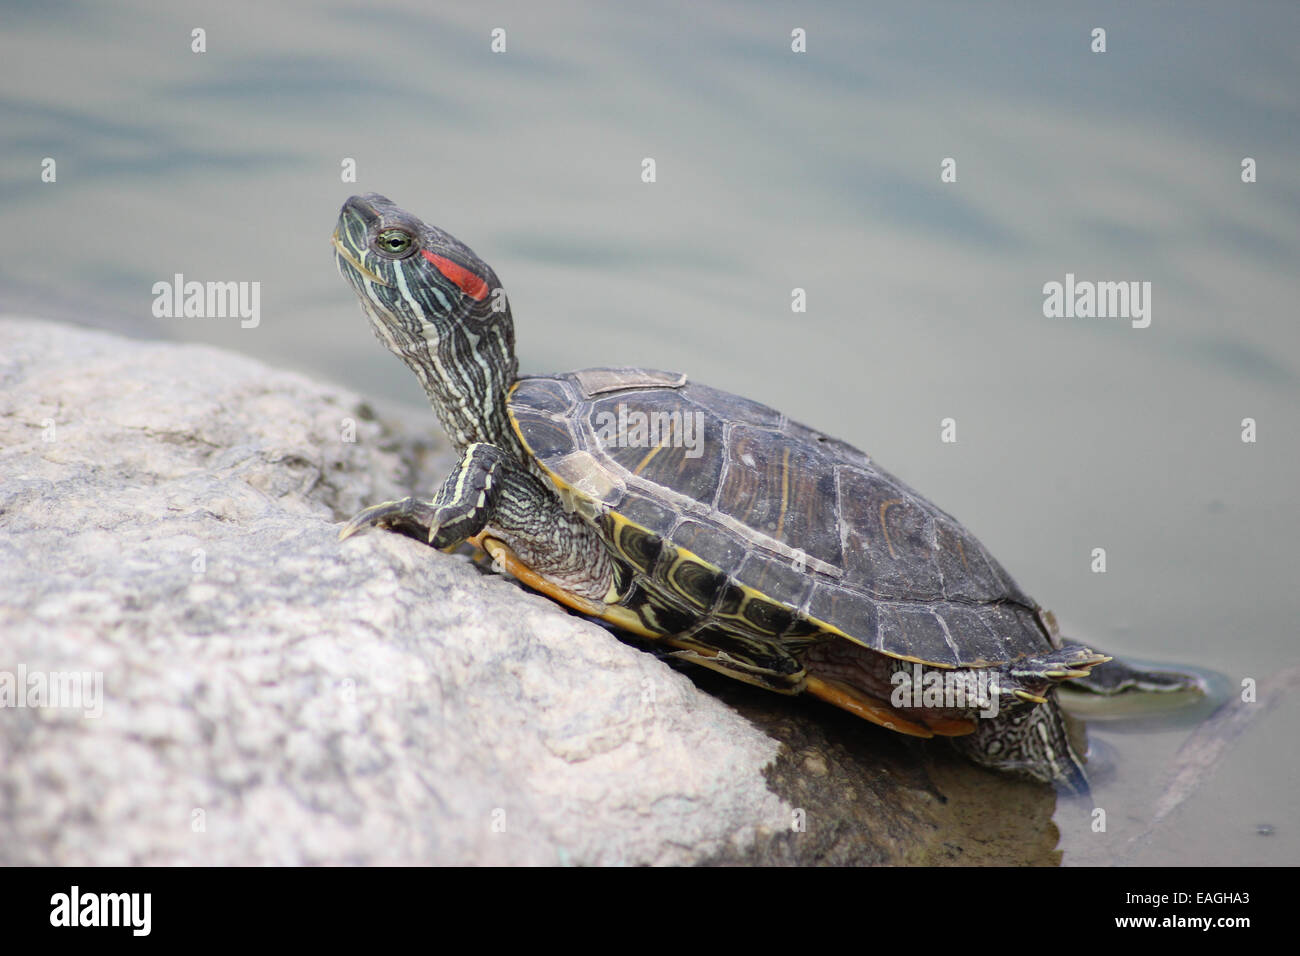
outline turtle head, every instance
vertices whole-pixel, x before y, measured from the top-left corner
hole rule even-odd
[[[350,284],[380,341],[416,373],[449,435],[459,448],[479,440],[501,445],[512,434],[505,412],[507,392],[517,373],[512,315],[496,273],[465,244],[446,232],[425,223],[376,193],[350,197],[343,205],[332,239],[338,270]]]

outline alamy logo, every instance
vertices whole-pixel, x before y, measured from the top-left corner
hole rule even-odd
[[[1109,281],[1095,282],[1087,280],[1076,281],[1074,273],[1066,273],[1065,282],[1049,281],[1042,288],[1044,296],[1043,315],[1049,318],[1114,318],[1131,320],[1132,328],[1147,328],[1151,323],[1151,281]]]
[[[597,439],[606,447],[659,448],[666,447],[685,448],[685,458],[699,458],[703,452],[704,412],[684,412],[679,410],[647,412],[637,409],[629,409],[620,401],[616,411],[599,411],[594,418]]]
[[[82,710],[85,718],[100,718],[103,713],[103,672],[49,672],[37,670],[29,671],[25,665],[19,664],[16,671],[0,670],[0,708],[53,708]]]
[[[153,284],[152,292],[155,297],[151,312],[155,318],[241,318],[241,328],[256,328],[260,323],[260,282],[211,281],[204,283],[184,280],[183,274],[176,273],[172,282],[160,281]]]
[[[57,927],[131,927],[134,936],[148,936],[151,931],[151,893],[81,893],[78,885],[72,885],[69,893],[56,893],[51,898],[50,925]]]
[[[956,670],[925,669],[921,664],[914,664],[910,672],[904,669],[896,671],[890,679],[894,687],[890,699],[891,705],[898,709],[978,709],[979,716],[986,718],[997,717],[999,710],[1000,690],[997,673],[989,670]]]

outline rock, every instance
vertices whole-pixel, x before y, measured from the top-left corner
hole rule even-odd
[[[135,341],[54,323],[6,318],[0,326],[0,865],[231,864],[642,864],[943,861],[979,847],[989,811],[1041,834],[1051,793],[991,775],[837,713],[703,675],[698,685],[663,660],[457,556],[444,556],[400,535],[372,532],[338,543],[338,524],[365,505],[433,486],[451,458],[429,442],[437,422],[377,416],[354,395],[212,348]],[[1051,861],[1053,843],[1037,836],[1015,861]],[[53,688],[84,696],[53,707]]]

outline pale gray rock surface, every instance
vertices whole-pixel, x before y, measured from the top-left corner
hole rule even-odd
[[[338,524],[365,505],[430,486],[445,458],[429,454],[434,418],[411,428],[379,420],[354,395],[212,348],[144,342],[42,321],[0,318],[0,675],[18,695],[0,706],[0,864],[684,864],[704,862],[887,862],[928,859],[964,838],[932,779],[978,773],[890,739],[881,755],[821,735],[818,723],[744,686],[726,688],[749,720],[663,662],[505,580],[397,535],[372,532],[338,543]],[[37,704],[32,675],[102,674],[102,715]],[[1039,812],[1007,804],[1008,820]]]

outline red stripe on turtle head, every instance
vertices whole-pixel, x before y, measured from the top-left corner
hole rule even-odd
[[[426,250],[421,250],[422,255],[444,275],[466,294],[477,301],[482,301],[488,294],[488,285],[484,279],[460,265],[449,259]]]

